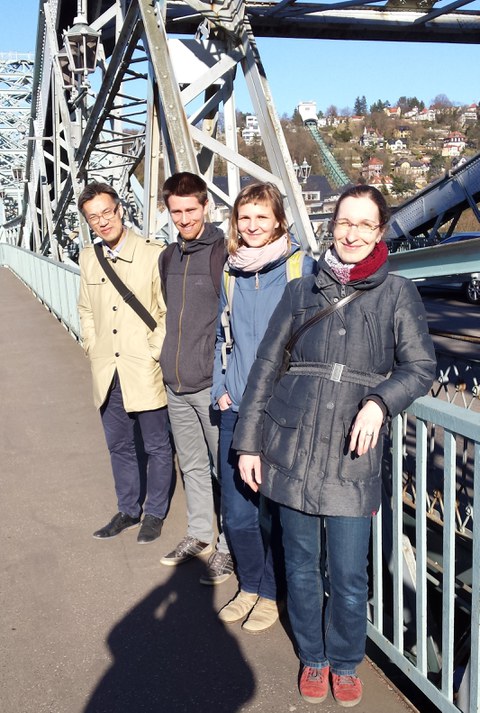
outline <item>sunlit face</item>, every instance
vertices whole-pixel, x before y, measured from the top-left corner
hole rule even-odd
[[[378,207],[372,199],[366,196],[354,197],[350,196],[341,200],[336,218],[333,233],[335,249],[341,261],[347,264],[356,264],[368,256],[373,250],[376,244],[381,240],[384,230],[380,225],[380,217]],[[341,226],[341,221],[348,221],[350,225]]]
[[[122,221],[123,213],[123,209],[120,204],[116,204],[113,198],[109,194],[101,193],[83,204],[82,211],[88,223],[96,235],[104,240],[104,241],[110,248],[114,248],[118,243],[123,235],[124,229]]]
[[[247,203],[239,207],[238,211],[237,224],[238,230],[244,243],[249,247],[261,247],[268,243],[274,236],[279,224],[270,205],[258,203]]]
[[[175,225],[181,236],[185,240],[193,240],[201,236],[204,229],[207,215],[208,200],[205,205],[202,205],[196,196],[179,196],[171,195],[168,199],[168,210]]]

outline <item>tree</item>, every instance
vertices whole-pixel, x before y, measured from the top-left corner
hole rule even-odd
[[[416,106],[420,112],[425,108],[425,103],[421,100],[419,100],[416,96],[412,97],[401,96],[397,102],[397,106],[401,108],[402,114],[412,110]]]
[[[361,97],[357,96],[355,100],[354,109],[354,114],[358,116],[365,116],[367,113],[367,104],[365,94]]]
[[[415,190],[415,186],[413,182],[401,176],[394,176],[392,179],[392,190],[396,195],[401,196],[412,192]]]
[[[388,100],[384,101],[378,100],[378,101],[371,105],[370,108],[370,113],[378,113],[383,112],[384,109],[390,107],[390,103]]]
[[[434,109],[443,110],[448,109],[454,106],[448,97],[444,94],[439,94],[432,100],[431,105]]]

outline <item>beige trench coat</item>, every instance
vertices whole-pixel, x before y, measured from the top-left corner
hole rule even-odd
[[[158,267],[158,258],[163,248],[158,243],[145,240],[129,230],[117,260],[111,264],[119,276],[151,314],[158,324],[153,333],[144,322],[122,298],[106,276],[96,257],[93,246],[88,246],[81,251],[79,263],[81,272],[80,289],[78,303],[84,350],[90,360],[93,380],[93,395],[96,408],[100,408],[107,396],[116,369],[122,389],[125,411],[133,412],[157,409],[166,405],[166,396],[161,369],[158,362],[165,334],[165,320],[166,308],[161,289]]]

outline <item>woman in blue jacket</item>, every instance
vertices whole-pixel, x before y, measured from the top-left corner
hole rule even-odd
[[[220,441],[220,464],[222,483],[222,513],[223,525],[230,549],[234,557],[240,585],[238,593],[218,614],[223,622],[236,622],[248,616],[242,627],[247,631],[258,632],[270,627],[278,618],[276,587],[270,548],[265,552],[259,521],[258,494],[252,492],[241,480],[237,465],[238,458],[232,447],[233,433],[250,368],[256,357],[257,348],[264,335],[269,319],[280,299],[290,278],[314,273],[316,262],[301,252],[298,246],[291,244],[281,194],[273,184],[254,184],[246,187],[238,195],[232,210],[228,247],[229,255],[221,291],[212,393],[212,400],[221,412]]]

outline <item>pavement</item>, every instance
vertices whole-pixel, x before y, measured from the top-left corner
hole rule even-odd
[[[269,630],[257,636],[243,632],[239,624],[224,626],[216,618],[216,611],[234,595],[237,585],[234,577],[214,588],[198,583],[206,562],[198,559],[175,568],[160,565],[159,558],[175,546],[187,529],[182,481],[177,477],[171,507],[160,539],[149,545],[138,546],[134,529],[106,542],[93,539],[92,532],[107,523],[116,510],[109,459],[99,417],[92,404],[89,364],[77,342],[16,277],[5,268],[0,268],[0,343],[1,387],[0,395],[1,511],[0,605],[1,617],[0,675],[0,708],[3,713],[296,713],[319,710],[329,713],[341,710],[330,695],[322,705],[314,707],[301,699],[297,691],[298,662],[285,616]],[[364,697],[356,713],[403,713],[415,710],[368,658],[358,669],[364,684]]]

